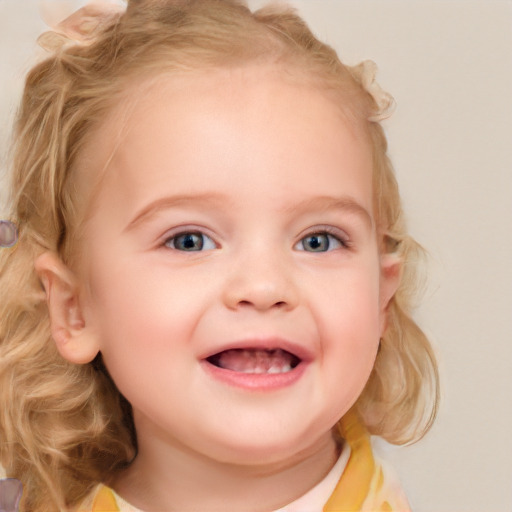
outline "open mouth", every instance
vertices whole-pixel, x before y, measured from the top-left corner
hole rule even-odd
[[[283,349],[245,349],[230,349],[222,351],[211,356],[205,359],[211,364],[219,368],[236,372],[248,374],[275,374],[286,373],[291,371],[300,364],[301,359],[295,355]]]

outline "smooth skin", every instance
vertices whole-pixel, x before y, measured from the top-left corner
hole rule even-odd
[[[61,354],[71,362],[86,363],[100,351],[116,385],[133,406],[139,449],[135,462],[111,484],[128,502],[147,511],[238,510],[259,512],[277,509],[304,494],[328,473],[340,453],[331,429],[356,400],[370,375],[386,320],[386,307],[399,282],[399,262],[380,254],[373,209],[372,154],[361,129],[348,123],[340,108],[325,93],[311,87],[285,81],[273,67],[254,66],[176,77],[165,76],[131,86],[127,102],[117,106],[89,143],[83,156],[96,173],[109,162],[87,219],[78,262],[69,270],[54,254],[44,253],[36,265],[48,295],[53,335]],[[205,369],[205,356],[243,343],[286,343],[306,355],[301,376],[286,385],[254,389],[223,381]]]

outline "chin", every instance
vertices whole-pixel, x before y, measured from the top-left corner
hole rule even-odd
[[[250,433],[246,431],[236,437],[232,435],[228,437],[214,441],[204,450],[210,453],[210,457],[226,464],[243,465],[264,465],[284,463],[289,460],[311,452],[317,451],[321,447],[335,442],[330,429],[321,436],[312,436],[310,432],[294,432],[282,426],[278,431],[272,431],[254,430]]]

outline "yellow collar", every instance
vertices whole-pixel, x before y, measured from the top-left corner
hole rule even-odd
[[[365,510],[370,510],[374,512],[406,512],[410,510],[406,498],[396,480],[387,478],[380,464],[377,464],[374,458],[370,441],[370,437],[355,411],[351,409],[343,418],[339,426],[340,433],[350,447],[351,453],[345,469],[334,491],[323,508],[323,512],[351,512]],[[101,486],[95,496],[90,512],[121,512],[114,492],[106,486]]]

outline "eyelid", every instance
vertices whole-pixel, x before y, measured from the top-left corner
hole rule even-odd
[[[168,246],[167,243],[171,240],[176,238],[182,235],[189,234],[199,234],[211,240],[217,249],[221,247],[217,241],[215,236],[210,233],[209,230],[203,227],[186,225],[178,226],[167,231],[161,238],[160,245],[167,249],[175,250],[181,252],[187,252],[185,251],[180,251],[177,249]],[[204,252],[211,249],[204,249],[206,250],[196,252]]]
[[[342,246],[343,249],[350,249],[352,246],[352,242],[347,232],[339,228],[329,225],[317,225],[319,226],[314,226],[306,231],[300,235],[298,240],[293,247],[296,247],[303,239],[316,234],[326,234],[332,236],[337,239]]]
[[[333,236],[340,240],[343,243],[350,244],[351,242],[350,238],[348,234],[345,230],[329,225],[318,225],[308,229],[304,233],[300,235],[300,239],[315,234],[325,233]]]
[[[329,225],[318,225],[312,227],[300,234],[298,240],[294,245],[294,249],[304,238],[317,234],[326,234],[334,237],[339,241],[343,248],[348,249],[352,246],[352,242],[347,232],[339,228]],[[221,246],[214,235],[206,228],[201,226],[183,225],[171,229],[164,234],[161,238],[160,245],[171,249],[173,249],[166,245],[168,241],[181,235],[192,233],[204,235],[206,237],[212,240],[216,248],[220,248]]]

